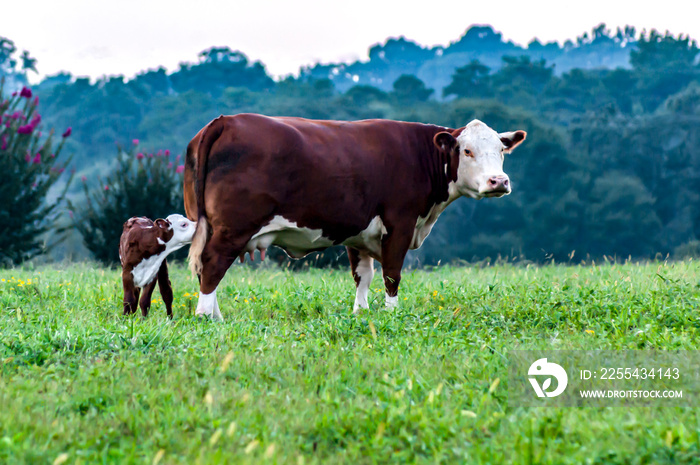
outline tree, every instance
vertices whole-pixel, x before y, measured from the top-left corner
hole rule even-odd
[[[453,95],[459,98],[487,98],[492,95],[489,79],[490,68],[484,65],[477,60],[472,60],[469,64],[456,69],[453,75],[451,84],[443,89],[443,96],[447,97]]]
[[[0,185],[0,230],[0,266],[18,264],[43,252],[53,244],[45,246],[46,234],[54,225],[58,209],[62,206],[66,191],[65,187],[55,198],[47,199],[49,191],[60,179],[70,160],[59,163],[58,159],[66,138],[71,134],[70,128],[64,133],[58,145],[54,144],[54,133],[52,129],[46,137],[40,132],[41,116],[38,112],[38,99],[32,99],[32,91],[25,87],[10,98],[0,101],[0,164],[3,170],[3,181]],[[0,96],[4,96],[2,84],[0,86]],[[65,183],[66,189],[70,183],[70,177]]]
[[[400,104],[408,104],[416,102],[425,102],[434,93],[434,89],[427,89],[423,81],[412,75],[407,75],[403,74],[393,83],[393,90],[392,94]]]
[[[96,259],[106,264],[118,264],[118,248],[124,222],[132,216],[144,216],[152,219],[164,218],[173,213],[181,212],[183,207],[182,174],[185,165],[178,165],[180,155],[172,161],[169,150],[146,154],[137,151],[138,141],[135,141],[129,152],[119,148],[112,174],[104,179],[98,179],[96,185],[91,187],[83,176],[83,200],[78,203],[68,202],[74,226],[82,236],[85,245]]]

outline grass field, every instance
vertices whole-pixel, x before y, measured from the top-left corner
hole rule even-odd
[[[516,266],[454,267],[404,272],[398,310],[384,311],[380,276],[374,278],[369,311],[353,317],[354,286],[348,270],[285,271],[273,267],[255,270],[237,265],[229,272],[218,291],[224,324],[194,319],[197,287],[183,267],[170,267],[175,295],[175,321],[167,321],[162,303],[157,298],[149,318],[120,316],[121,290],[119,272],[86,265],[0,270],[0,462],[14,464],[135,463],[158,464],[231,463],[504,463],[589,464],[700,463],[700,419],[696,410],[675,408],[526,409],[510,403],[503,387],[509,349],[697,349],[700,332],[699,265],[689,261],[670,264],[520,267]]]

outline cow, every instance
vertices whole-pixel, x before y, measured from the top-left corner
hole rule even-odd
[[[189,255],[191,270],[200,277],[200,293],[196,314],[222,319],[216,295],[217,286],[235,259],[276,244],[294,259],[339,244],[346,246],[356,290],[353,312],[368,308],[368,293],[374,273],[374,259],[381,263],[384,280],[386,307],[396,307],[403,262],[408,250],[420,247],[440,215],[450,203],[462,196],[478,199],[504,196],[511,192],[510,180],[503,170],[504,156],[525,140],[526,132],[521,130],[498,133],[477,119],[458,129],[426,124],[385,120],[366,120],[353,122],[312,120],[293,117],[271,117],[255,114],[219,116],[203,128],[188,144],[184,173],[184,199],[186,215],[198,224]]]
[[[173,214],[164,219],[151,220],[144,217],[132,217],[124,223],[122,234],[120,238],[119,255],[122,268],[122,280],[124,292],[123,309],[124,315],[136,313],[137,301],[145,318],[148,314],[156,281],[166,307],[167,316],[172,319],[172,308],[173,294],[167,267],[167,255],[191,242],[196,230],[196,224],[180,214]],[[143,292],[139,301],[141,288]]]

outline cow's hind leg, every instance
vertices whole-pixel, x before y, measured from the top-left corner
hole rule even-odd
[[[172,319],[173,317],[172,307],[173,297],[173,293],[171,283],[169,279],[167,264],[167,260],[164,260],[159,270],[157,278],[158,283],[159,291],[166,307],[166,311],[168,318]]]
[[[245,240],[238,239],[230,240],[215,232],[207,243],[202,253],[202,272],[200,278],[200,292],[199,299],[195,315],[200,316],[208,316],[217,321],[223,320],[219,307],[216,295],[216,290],[221,280],[224,276],[226,272],[243,250],[245,245],[248,241],[249,236],[245,236]]]
[[[352,274],[356,284],[356,296],[353,308],[353,313],[357,314],[360,309],[369,309],[368,296],[371,282],[374,275],[374,259],[366,253],[347,246],[348,255],[351,267]]]

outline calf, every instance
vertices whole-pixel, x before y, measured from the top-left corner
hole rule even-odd
[[[135,313],[138,301],[144,318],[148,315],[153,291],[157,280],[161,295],[165,304],[168,317],[172,319],[172,308],[173,294],[168,274],[166,257],[172,252],[181,248],[185,245],[191,243],[196,227],[196,222],[191,221],[179,214],[173,214],[164,219],[157,219],[155,222],[145,217],[132,217],[124,223],[123,230],[120,240],[119,254],[122,267],[122,277],[124,292],[124,315]],[[140,289],[144,292],[139,301]]]

